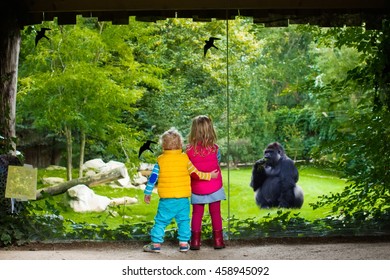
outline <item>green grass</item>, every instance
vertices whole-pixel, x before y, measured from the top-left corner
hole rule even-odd
[[[93,189],[96,194],[103,195],[112,198],[116,198],[125,196],[136,197],[139,203],[123,206],[110,207],[105,212],[99,213],[76,213],[68,206],[67,195],[63,194],[48,199],[65,219],[69,219],[77,223],[100,224],[105,223],[113,229],[122,224],[130,224],[148,221],[152,221],[155,215],[158,202],[158,198],[157,194],[152,194],[152,201],[150,205],[143,203],[143,191],[138,189],[112,188],[108,186],[96,186]],[[228,172],[225,168],[222,172],[226,194],[229,195],[229,199],[222,202],[222,214],[225,222],[229,216],[238,219],[257,218],[261,218],[270,214],[275,214],[278,209],[259,209],[254,200],[254,192],[249,186],[251,175],[251,168],[242,168],[240,169],[233,169]],[[302,208],[291,210],[292,213],[300,213],[300,216],[306,219],[311,220],[324,217],[329,214],[329,208],[312,209],[309,204],[317,201],[319,196],[332,193],[340,192],[347,183],[338,177],[336,172],[331,171],[309,166],[302,166],[298,168],[300,177],[298,184],[303,188],[305,195],[305,200]],[[52,171],[40,170],[38,178],[51,176],[64,177],[64,171]],[[38,201],[37,204],[45,207],[44,201]],[[208,215],[207,210],[204,215]],[[45,212],[50,213],[50,210]]]
[[[319,196],[332,193],[340,192],[345,187],[345,181],[339,178],[334,172],[327,170],[323,170],[313,167],[307,167],[303,166],[299,168],[299,179],[298,184],[303,188],[305,196],[303,205],[301,209],[292,209],[291,213],[300,213],[300,216],[308,220],[312,220],[324,217],[329,214],[330,208],[322,208],[314,210],[308,205],[317,201]],[[275,214],[278,210],[277,208],[271,209],[262,209],[258,208],[255,202],[253,189],[249,186],[251,175],[251,168],[244,168],[237,170],[231,170],[229,178],[226,169],[223,173],[225,187],[230,180],[230,188],[225,190],[230,193],[230,201],[223,202],[223,216],[227,217],[228,213],[236,218],[241,219],[263,217],[269,214]]]

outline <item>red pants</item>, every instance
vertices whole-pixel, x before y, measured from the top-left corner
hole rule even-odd
[[[212,227],[214,231],[222,230],[221,204],[221,201],[217,201],[209,204],[209,212],[211,217],[212,223]],[[193,204],[193,208],[191,224],[191,230],[195,232],[200,231],[201,231],[202,223],[202,219],[204,214],[204,210],[205,204]]]

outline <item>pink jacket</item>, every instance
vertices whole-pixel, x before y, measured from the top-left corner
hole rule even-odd
[[[187,147],[186,153],[193,164],[199,171],[206,172],[210,172],[217,169],[219,172],[218,177],[209,181],[195,179],[191,177],[191,187],[192,193],[200,195],[204,195],[213,193],[218,190],[222,187],[222,179],[221,172],[217,156],[218,152],[218,147],[219,146],[215,145],[215,151],[209,149],[205,149],[200,146],[197,147],[197,151],[196,155],[192,146]]]

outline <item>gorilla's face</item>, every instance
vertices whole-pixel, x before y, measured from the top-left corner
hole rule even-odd
[[[273,149],[266,149],[264,152],[264,157],[266,160],[267,164],[274,166],[279,160],[281,156],[280,155],[278,151]]]

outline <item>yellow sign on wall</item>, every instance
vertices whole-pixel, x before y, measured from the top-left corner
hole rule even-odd
[[[23,200],[36,200],[37,178],[37,168],[32,168],[34,167],[28,165],[22,166],[13,166],[9,165],[8,168],[8,172],[6,188],[5,195],[6,198],[15,198]]]

